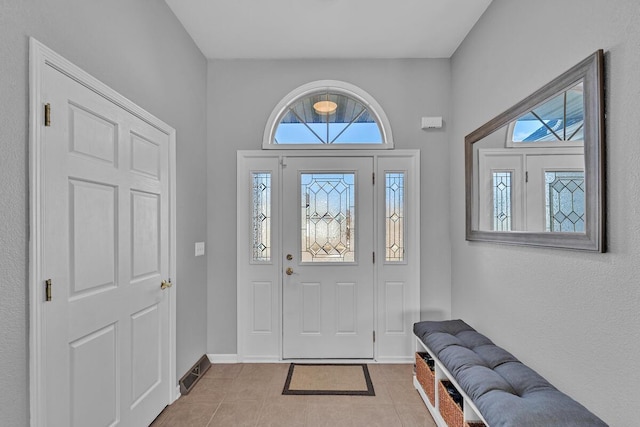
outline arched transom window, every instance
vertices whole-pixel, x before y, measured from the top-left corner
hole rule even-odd
[[[584,84],[582,80],[553,97],[545,101],[525,114],[510,123],[507,135],[506,147],[551,147],[584,146],[584,116],[585,112],[584,97]]]
[[[263,148],[272,149],[282,148],[286,149],[297,148],[314,149],[333,148],[393,148],[390,126],[387,119],[378,103],[362,89],[344,82],[323,80],[307,84],[296,89],[287,95],[276,107],[272,113],[265,130]]]

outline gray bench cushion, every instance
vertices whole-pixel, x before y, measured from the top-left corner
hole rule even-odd
[[[491,341],[461,320],[449,321],[425,321],[414,324],[414,334],[422,340],[453,376],[463,390],[472,400],[491,427],[516,426],[606,426],[606,424],[580,404],[558,390],[542,377],[505,350],[497,346]]]

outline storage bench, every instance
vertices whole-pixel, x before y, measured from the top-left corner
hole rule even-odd
[[[433,359],[433,372],[424,379],[424,370],[416,369],[415,386],[439,426],[458,427],[487,425],[491,427],[562,426],[606,426],[606,424],[583,406],[558,390],[542,377],[505,350],[499,347],[461,320],[444,321],[425,321],[414,324],[414,333],[417,338],[416,364],[421,359]],[[424,387],[420,384],[430,379],[434,381],[433,387]],[[461,397],[455,398],[457,392]],[[427,357],[419,354],[426,353]]]

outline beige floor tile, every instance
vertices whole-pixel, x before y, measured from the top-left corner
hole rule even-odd
[[[286,372],[282,372],[278,370],[274,370],[270,371],[266,368],[250,371],[245,371],[243,370],[235,380],[237,381],[246,382],[263,383],[268,384],[274,381],[276,381],[282,384],[283,386],[286,379]]]
[[[397,413],[394,405],[387,404],[385,405],[361,405],[353,406],[351,412],[351,418],[354,426],[381,427],[401,427],[402,423]]]
[[[264,400],[264,405],[287,404],[299,404],[306,405],[314,401],[315,396],[293,395],[282,395],[280,391],[280,393],[269,393]]]
[[[402,423],[402,427],[436,427],[436,425],[428,410],[423,403],[416,405],[395,405],[396,411]]]
[[[306,426],[313,427],[357,427],[354,422],[351,416],[353,409],[352,405],[341,403],[343,404],[310,404],[307,409]]]
[[[259,381],[248,379],[240,379],[236,378],[229,388],[224,398],[225,403],[226,402],[248,400],[258,400],[263,401],[269,392],[268,384]]]
[[[236,378],[243,368],[244,364],[212,364],[207,372],[203,378]]]
[[[167,407],[168,412],[166,416],[158,426],[159,427],[206,427],[211,419],[219,404],[212,405],[212,404],[198,402],[194,403],[181,403],[180,400]]]
[[[258,421],[257,426],[262,427],[304,427],[306,420],[307,404],[282,404],[279,403],[275,404],[268,404],[263,405]]]
[[[395,404],[410,404],[415,405],[423,403],[419,394],[413,385],[411,378],[404,380],[388,381],[384,386],[386,387],[387,391],[391,397],[392,402]]]
[[[382,375],[389,380],[396,380],[400,378],[412,378],[413,374],[414,368],[413,364],[385,364],[380,366]]]
[[[208,427],[253,427],[256,425],[259,414],[262,407],[262,401],[240,401],[231,403],[222,402],[214,414]]]
[[[233,381],[232,379],[217,378],[209,378],[203,377],[191,390],[189,393],[181,397],[186,403],[216,401],[217,403],[221,402],[232,385]]]
[[[283,395],[282,394],[286,380],[286,375],[281,376],[276,376],[267,383],[266,386],[268,389],[268,397],[279,395]]]
[[[283,376],[286,378],[287,373],[289,368],[289,364],[276,363],[272,363],[264,364],[257,363],[255,364],[245,364],[239,374],[239,377],[248,377],[257,378],[268,377],[271,379],[276,376]]]

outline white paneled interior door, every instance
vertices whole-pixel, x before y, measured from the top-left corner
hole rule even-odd
[[[372,158],[313,158],[286,158],[283,171],[283,227],[282,231],[283,251],[283,358],[373,358],[374,302],[374,244]]]
[[[42,68],[41,99],[51,107],[50,124],[41,126],[41,179],[39,185],[41,213],[41,280],[51,280],[51,301],[41,292],[41,346],[42,376],[39,381],[43,386],[41,424],[53,426],[146,426],[171,402],[173,377],[172,332],[173,324],[171,302],[175,288],[160,285],[170,279],[171,179],[172,136],[47,64]]]

